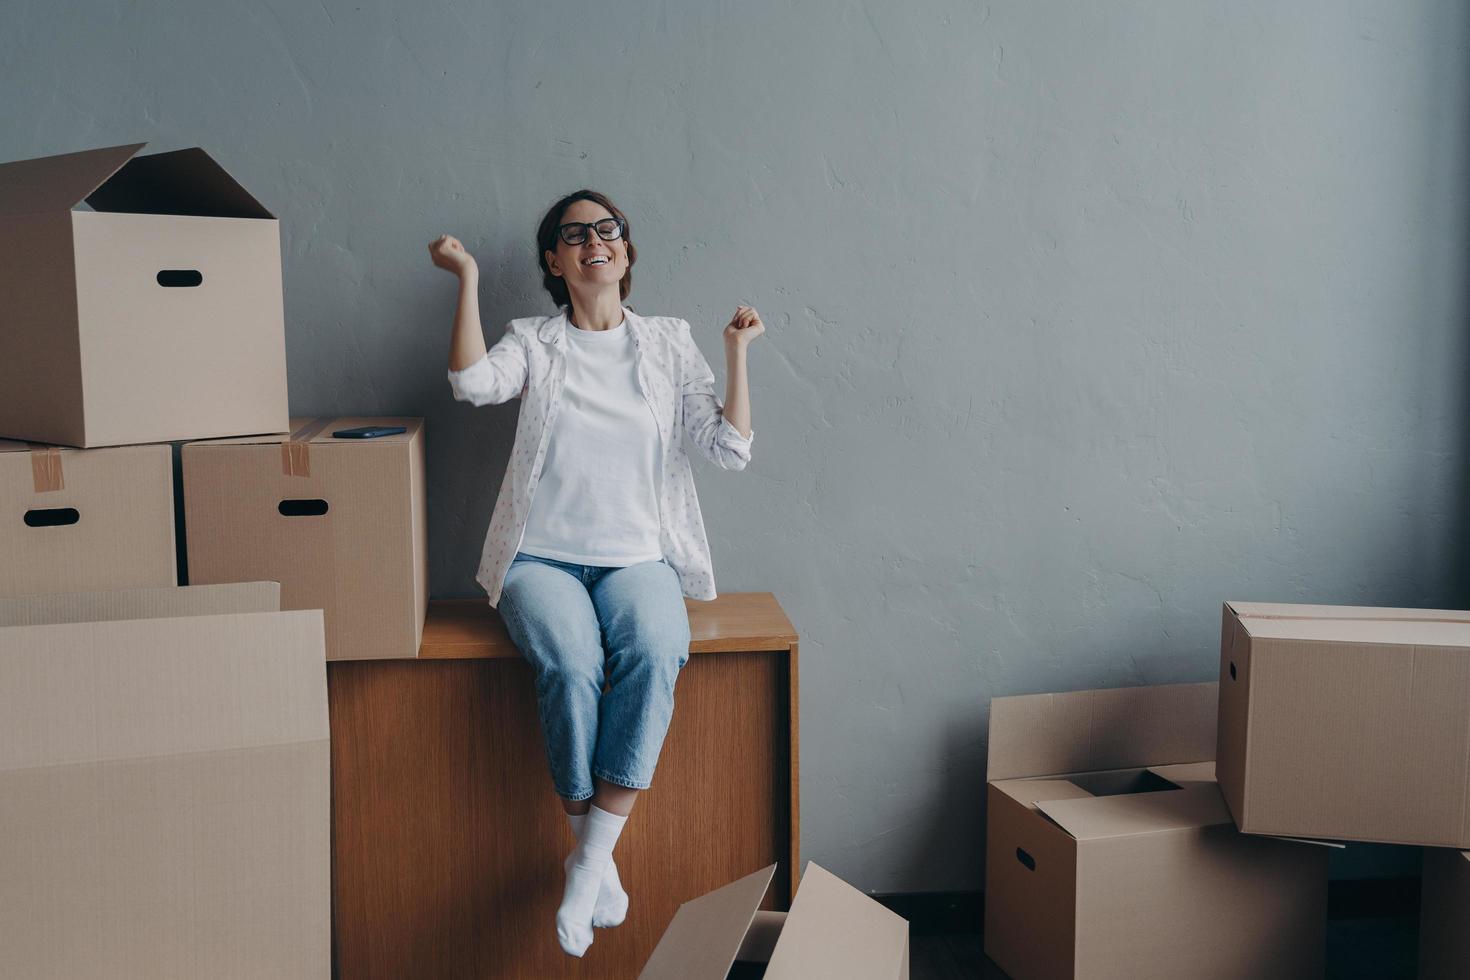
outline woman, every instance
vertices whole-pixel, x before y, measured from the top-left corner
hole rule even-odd
[[[554,786],[579,843],[565,861],[565,890],[555,923],[563,950],[580,958],[593,941],[592,926],[618,926],[626,916],[627,902],[611,853],[639,791],[648,787],[672,713],[675,681],[688,656],[689,628],[683,597],[715,599],[712,566],[683,436],[720,468],[740,470],[749,462],[751,437],[746,348],[765,328],[756,310],[741,305],[724,331],[728,383],[723,407],[714,395],[714,377],[683,319],[639,316],[624,306],[636,257],[626,217],[604,195],[584,189],[555,202],[539,225],[538,244],[544,286],[560,308],[558,315],[514,320],[487,354],[478,313],[476,263],[457,240],[444,235],[429,245],[433,263],[459,276],[459,299],[448,366],[454,398],[484,406],[522,397],[515,444],[490,524],[478,577],[516,645],[535,670],[539,712]]]

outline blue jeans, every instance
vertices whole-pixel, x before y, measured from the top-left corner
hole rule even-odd
[[[677,573],[663,560],[624,567],[587,566],[518,553],[506,573],[498,609],[514,644],[533,667],[540,719],[555,791],[564,799],[578,801],[594,795],[593,776],[626,788],[648,789],[672,714],[675,679],[689,656],[690,627]]]

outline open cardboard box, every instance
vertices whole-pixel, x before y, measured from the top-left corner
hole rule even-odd
[[[1216,685],[1208,683],[998,698],[991,701],[984,936],[986,953],[1015,980],[1046,978],[1237,978],[1294,980],[1321,975],[1325,956],[1327,849],[1310,844],[1251,837],[1236,831],[1213,778]]]
[[[1433,848],[1426,848],[1423,857],[1419,954],[1419,980],[1463,980],[1470,975],[1470,852]]]
[[[1239,828],[1253,834],[1470,848],[1470,639],[1470,612],[1227,602],[1223,611],[1219,690],[1218,773],[1221,789]]]
[[[87,448],[286,430],[288,416],[279,224],[270,213],[199,148],[141,156],[139,143],[0,164],[0,400],[0,436]],[[85,199],[92,211],[72,210]]]
[[[62,449],[0,439],[0,546],[0,596],[174,585],[177,581],[171,451],[168,445],[153,445],[91,450]]]
[[[330,889],[329,740],[321,612],[281,612],[275,583],[135,590],[0,599],[0,927],[0,975],[30,980],[330,977]]]
[[[775,870],[775,864],[681,905],[640,975],[640,980],[719,980],[760,977],[770,980],[903,980],[909,977],[908,922],[813,862],[808,862],[789,913],[758,910]]]
[[[221,583],[266,579],[280,582],[283,609],[324,609],[328,661],[417,657],[428,603],[423,419],[415,418],[323,418],[293,419],[291,434],[189,442],[181,449],[188,569],[190,583]],[[336,438],[334,432],[367,425],[401,425],[407,432],[368,439]]]

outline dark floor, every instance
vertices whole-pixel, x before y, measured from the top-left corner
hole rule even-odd
[[[1413,980],[1416,968],[1418,924],[1416,915],[1385,918],[1340,919],[1329,923],[1327,980]],[[910,980],[1006,980],[1006,975],[983,954],[983,937],[977,933],[958,933],[942,935],[919,935],[911,938]]]

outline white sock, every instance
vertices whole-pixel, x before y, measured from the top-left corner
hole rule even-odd
[[[592,922],[594,927],[605,928],[615,927],[625,921],[628,905],[628,896],[622,887],[614,859],[609,861],[601,882],[594,910]],[[580,842],[586,814],[568,814],[568,819],[575,839]],[[564,870],[569,870],[574,856],[569,854],[564,864]]]
[[[556,916],[556,924],[558,939],[564,951],[580,958],[593,941],[592,918],[603,875],[612,858],[612,851],[626,821],[626,817],[604,811],[593,804],[583,824],[582,834],[567,871],[564,895]]]

